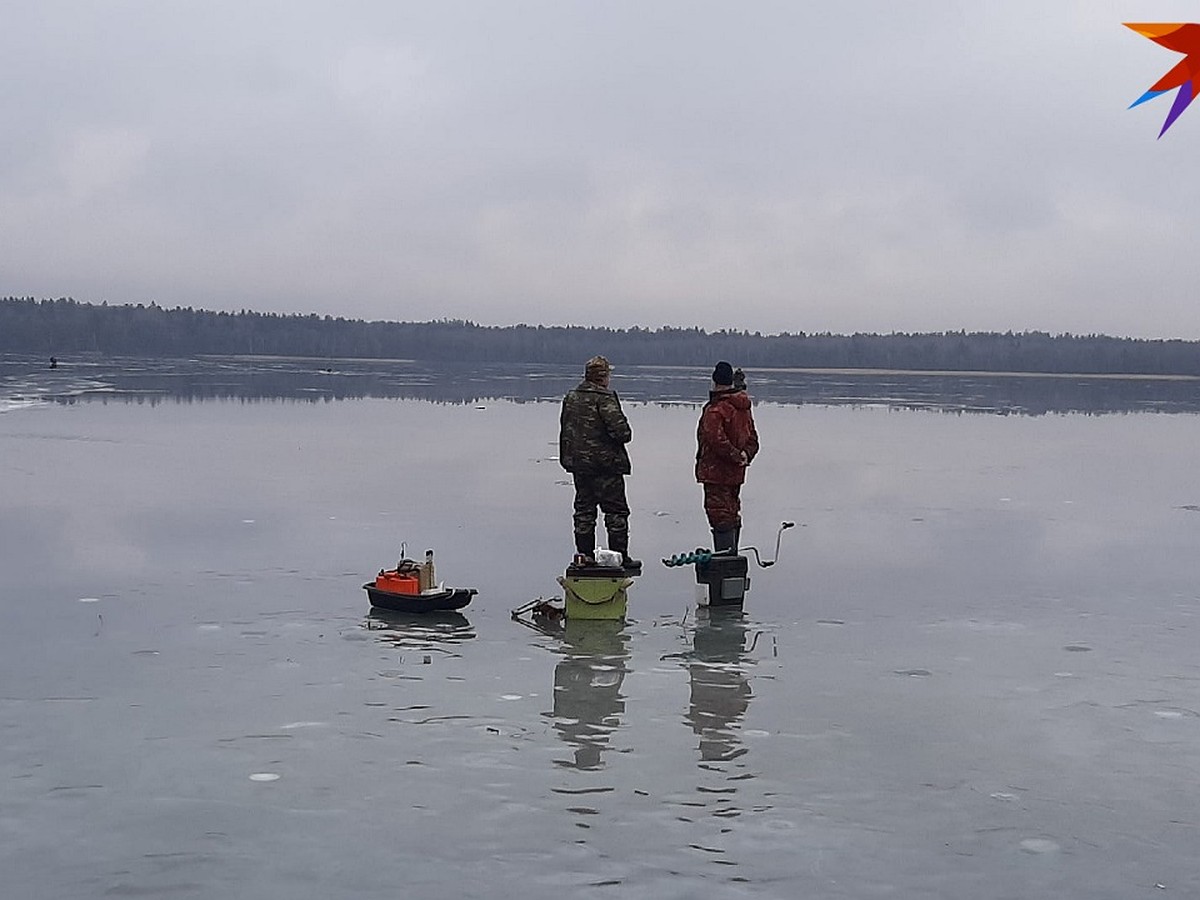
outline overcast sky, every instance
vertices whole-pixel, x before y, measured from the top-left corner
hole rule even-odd
[[[0,294],[405,320],[461,318],[485,324],[527,323],[797,331],[1021,330],[1200,339],[1200,102],[1156,140],[1174,95],[1126,108],[1182,57],[1121,26],[1123,21],[1200,21],[1197,2],[1077,0],[803,2],[404,0],[231,2],[0,0],[0,123]]]

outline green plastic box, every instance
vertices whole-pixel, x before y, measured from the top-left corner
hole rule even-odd
[[[565,613],[567,619],[617,620],[625,618],[627,606],[627,589],[633,582],[633,578],[567,575],[557,578],[565,593]]]

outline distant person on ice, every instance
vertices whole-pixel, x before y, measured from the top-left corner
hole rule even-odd
[[[759,451],[759,442],[752,415],[750,400],[745,388],[745,376],[739,368],[736,374],[729,362],[721,361],[714,368],[708,403],[704,406],[697,429],[696,479],[703,485],[704,507],[712,532],[714,551],[737,551],[741,527],[740,489],[745,479],[745,471]]]
[[[561,466],[573,475],[575,494],[573,512],[573,525],[577,565],[595,564],[597,506],[603,513],[609,549],[621,553],[624,568],[640,568],[640,561],[629,558],[628,508],[624,477],[632,471],[626,445],[631,441],[632,432],[616,393],[609,388],[611,366],[604,356],[596,356],[586,362],[584,380],[563,398],[560,420],[559,457]]]

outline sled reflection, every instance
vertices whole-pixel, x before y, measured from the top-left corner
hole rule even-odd
[[[416,614],[395,612],[372,607],[368,615],[366,625],[369,630],[374,631],[379,639],[404,649],[436,649],[447,650],[450,646],[475,638],[475,631],[469,620],[461,613],[449,611]]]

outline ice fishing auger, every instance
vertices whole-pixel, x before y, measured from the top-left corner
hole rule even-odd
[[[703,547],[690,552],[671,556],[662,560],[663,564],[669,568],[692,564],[695,568],[698,603],[702,606],[741,606],[750,585],[747,557],[734,550],[716,552]],[[793,527],[795,523],[784,521],[780,526],[777,533],[774,558],[764,561],[756,547],[747,547],[742,549],[753,553],[759,568],[769,568],[778,561],[782,532]]]
[[[736,551],[715,551],[704,548],[697,548],[696,550],[662,559],[664,566],[674,567],[702,562],[707,563],[715,557],[735,555]],[[774,558],[763,561],[757,547],[749,546],[742,549],[753,553],[757,564],[762,568],[772,567],[778,560],[780,549],[781,536],[784,530],[794,527],[795,523],[786,521],[781,523],[777,535]]]
[[[749,560],[736,550],[711,551],[701,546],[688,553],[677,553],[663,560],[662,564],[668,566],[691,565],[696,567],[696,601],[702,606],[742,606],[746,593],[750,589]],[[783,522],[775,534],[775,558],[764,560],[756,547],[743,547],[744,551],[753,553],[759,569],[766,569],[779,561],[779,544],[787,529],[797,525],[793,522]]]

